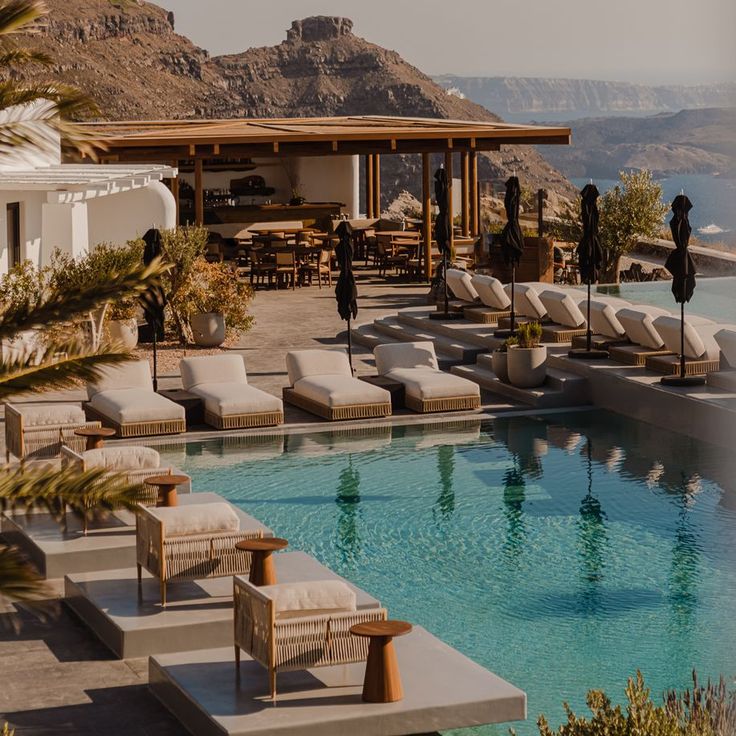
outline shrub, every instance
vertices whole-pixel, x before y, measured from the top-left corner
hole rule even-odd
[[[694,688],[681,694],[673,691],[666,694],[663,704],[657,705],[652,701],[650,689],[646,688],[641,672],[637,672],[636,678],[630,678],[625,691],[627,701],[625,713],[620,705],[614,707],[603,691],[592,690],[587,694],[586,702],[592,713],[590,720],[576,715],[565,702],[567,721],[554,732],[543,715],[539,717],[537,724],[541,736],[732,736],[736,731],[736,692],[727,688],[723,678],[715,685],[709,681],[705,687],[699,686],[697,676],[693,673]]]
[[[518,326],[517,331],[518,345],[523,348],[531,348],[536,347],[540,344],[542,333],[542,328],[540,323],[536,321],[530,321],[528,322],[522,323]]]

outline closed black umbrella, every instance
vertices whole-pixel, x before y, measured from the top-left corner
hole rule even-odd
[[[335,254],[340,272],[337,281],[335,290],[338,312],[342,320],[347,320],[348,349],[350,365],[352,370],[352,357],[351,320],[357,316],[358,312],[357,298],[358,294],[353,269],[353,259],[352,228],[348,222],[343,221],[337,226],[336,233],[339,237],[339,241],[335,249]]]
[[[603,253],[599,237],[599,214],[597,202],[600,195],[596,186],[592,182],[583,188],[581,192],[581,216],[583,233],[576,250],[581,279],[587,284],[587,318],[586,349],[569,351],[569,357],[587,359],[602,359],[608,357],[608,352],[604,350],[593,350],[592,345],[591,314],[591,285],[598,281],[603,258]]]
[[[510,331],[496,331],[498,336],[514,335],[515,329],[515,304],[514,299],[515,269],[519,263],[524,249],[524,241],[519,220],[520,209],[521,189],[519,178],[513,174],[506,182],[506,191],[504,199],[504,204],[507,221],[499,238],[501,251],[506,264],[511,266],[511,302]]]
[[[671,206],[673,216],[670,222],[670,228],[675,245],[675,249],[668,257],[665,263],[665,268],[673,275],[672,290],[675,301],[681,305],[681,338],[680,371],[679,376],[667,376],[662,379],[663,383],[674,385],[695,385],[704,383],[705,379],[697,376],[686,376],[684,349],[684,305],[692,298],[696,284],[695,275],[696,269],[688,248],[692,228],[689,222],[689,212],[693,206],[687,195],[681,194],[676,196]]]
[[[435,200],[438,207],[438,213],[435,223],[435,239],[442,257],[441,272],[437,274],[436,284],[441,277],[444,290],[444,313],[430,315],[436,319],[449,317],[449,302],[447,280],[446,275],[451,252],[452,227],[449,198],[449,185],[447,173],[444,167],[440,167],[435,173]]]
[[[152,333],[153,351],[153,385],[154,391],[158,390],[157,371],[157,341],[159,333],[163,334],[164,328],[166,297],[162,286],[158,279],[147,290],[140,295],[139,300]],[[161,232],[155,228],[150,228],[142,238],[145,244],[143,258],[144,265],[149,265],[156,259],[161,257],[163,252]]]

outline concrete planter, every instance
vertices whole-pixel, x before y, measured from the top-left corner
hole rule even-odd
[[[191,325],[195,344],[201,347],[218,347],[224,343],[226,335],[226,328],[224,315],[220,313],[203,313],[192,316]]]
[[[520,388],[532,388],[541,386],[546,378],[546,366],[547,350],[546,346],[539,346],[531,348],[524,348],[517,346],[511,346],[508,351],[508,377],[511,384]]]
[[[491,355],[492,361],[492,368],[494,373],[502,382],[507,383],[509,382],[508,369],[508,352],[498,350],[494,350]]]
[[[122,345],[129,351],[134,349],[138,343],[138,326],[135,318],[121,320],[110,320],[107,324],[107,333],[111,341]]]

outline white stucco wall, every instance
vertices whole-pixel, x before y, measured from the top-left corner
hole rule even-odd
[[[155,182],[146,187],[130,191],[89,200],[87,204],[88,210],[88,241],[90,245],[106,242],[116,244],[121,244],[141,236],[150,228],[169,229],[176,227],[176,205],[174,197],[166,185],[161,182]]]
[[[331,157],[303,157],[299,159],[300,194],[308,201],[313,202],[339,201],[345,204],[344,211],[352,218],[357,217],[359,213],[359,156],[333,156]]]
[[[44,266],[49,265],[52,253],[57,249],[76,258],[84,256],[88,251],[89,244],[88,229],[88,208],[86,202],[67,204],[56,204],[44,203],[42,207],[42,244],[39,265]]]

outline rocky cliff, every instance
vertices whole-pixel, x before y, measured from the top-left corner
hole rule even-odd
[[[544,114],[569,113],[571,117],[623,114],[649,114],[659,112],[674,112],[682,109],[732,106],[736,105],[736,83],[684,86],[650,86],[618,82],[578,79],[493,77],[466,77],[446,75],[435,78],[443,87],[478,103],[503,115],[523,115],[544,119]]]
[[[200,117],[282,117],[378,114],[498,121],[494,114],[472,102],[448,93],[429,77],[404,61],[398,53],[378,47],[354,34],[352,22],[345,18],[320,16],[294,21],[283,42],[274,47],[254,48],[235,55],[213,57],[174,30],[174,15],[155,5],[143,1],[118,3],[107,0],[46,0],[51,12],[46,29],[32,40],[58,61],[55,75],[87,91],[98,104],[103,119],[170,119]],[[478,166],[481,178],[501,180],[514,168],[529,187],[542,186],[568,194],[574,190],[534,149],[510,147],[483,157]],[[385,200],[406,187],[417,190],[416,157],[385,156],[382,163]]]

